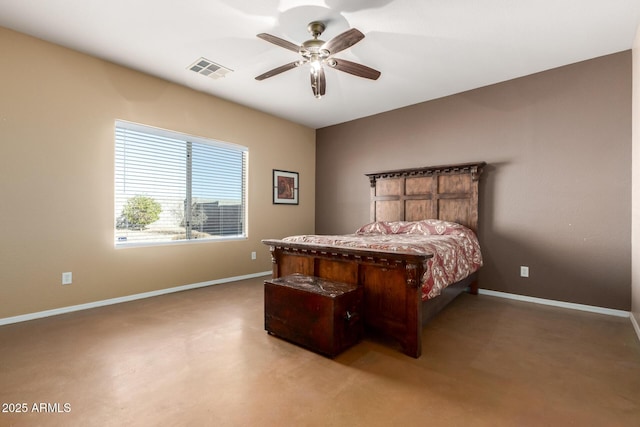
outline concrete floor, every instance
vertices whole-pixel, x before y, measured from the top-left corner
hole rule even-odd
[[[303,349],[264,332],[262,277],[258,278],[0,327],[0,426],[433,426],[640,426],[640,343],[628,319],[481,296],[462,295],[423,330],[423,357],[414,360],[378,339],[368,338],[332,360]],[[14,411],[24,403],[27,413],[4,412]]]

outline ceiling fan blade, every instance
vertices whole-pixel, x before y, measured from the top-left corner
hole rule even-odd
[[[311,87],[315,97],[318,98],[325,95],[326,91],[326,80],[324,70],[325,69],[321,68],[316,72],[314,74],[313,70],[310,74],[311,80]]]
[[[261,33],[256,35],[257,37],[281,47],[292,51],[298,53],[301,47],[293,43],[278,37],[265,33]]]
[[[354,45],[365,37],[363,33],[356,29],[352,28],[342,33],[325,43],[321,48],[329,51],[331,55],[335,54]]]
[[[289,63],[276,68],[266,72],[254,78],[259,81],[260,81],[268,78],[297,67],[301,65],[299,61],[296,61]]]
[[[380,72],[372,68],[356,63],[347,60],[341,59],[332,58],[328,61],[328,65],[336,69],[356,76],[370,79],[377,80],[381,74]]]

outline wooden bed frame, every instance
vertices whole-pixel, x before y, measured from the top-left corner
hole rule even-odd
[[[421,333],[423,325],[465,289],[470,288],[471,293],[477,294],[477,272],[459,282],[449,286],[438,297],[422,302],[420,282],[431,255],[379,251],[285,242],[281,240],[262,240],[270,248],[273,265],[273,277],[277,278],[295,273],[318,277],[329,280],[362,286],[364,290],[364,313],[365,329],[376,331],[397,341],[407,355],[418,358],[422,350]],[[460,223],[477,232],[478,224],[478,181],[486,162],[460,164],[389,171],[366,174],[370,181],[370,221],[414,221],[433,218]]]

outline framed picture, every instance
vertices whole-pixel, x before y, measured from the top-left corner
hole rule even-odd
[[[293,172],[273,169],[273,204],[291,204],[298,205],[298,200],[299,185],[298,180],[299,175],[297,172]]]

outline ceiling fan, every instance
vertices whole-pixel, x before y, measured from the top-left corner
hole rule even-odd
[[[300,46],[278,37],[261,32],[257,37],[281,47],[299,53],[302,59],[280,66],[254,78],[259,81],[263,80],[289,70],[306,64],[310,65],[311,87],[315,98],[321,98],[326,93],[326,80],[323,65],[360,77],[376,80],[382,74],[375,69],[347,60],[335,58],[334,55],[352,46],[364,38],[364,34],[355,28],[345,31],[327,42],[318,38],[324,31],[326,27],[324,23],[319,21],[315,21],[308,24],[307,28],[313,38],[304,42]]]

